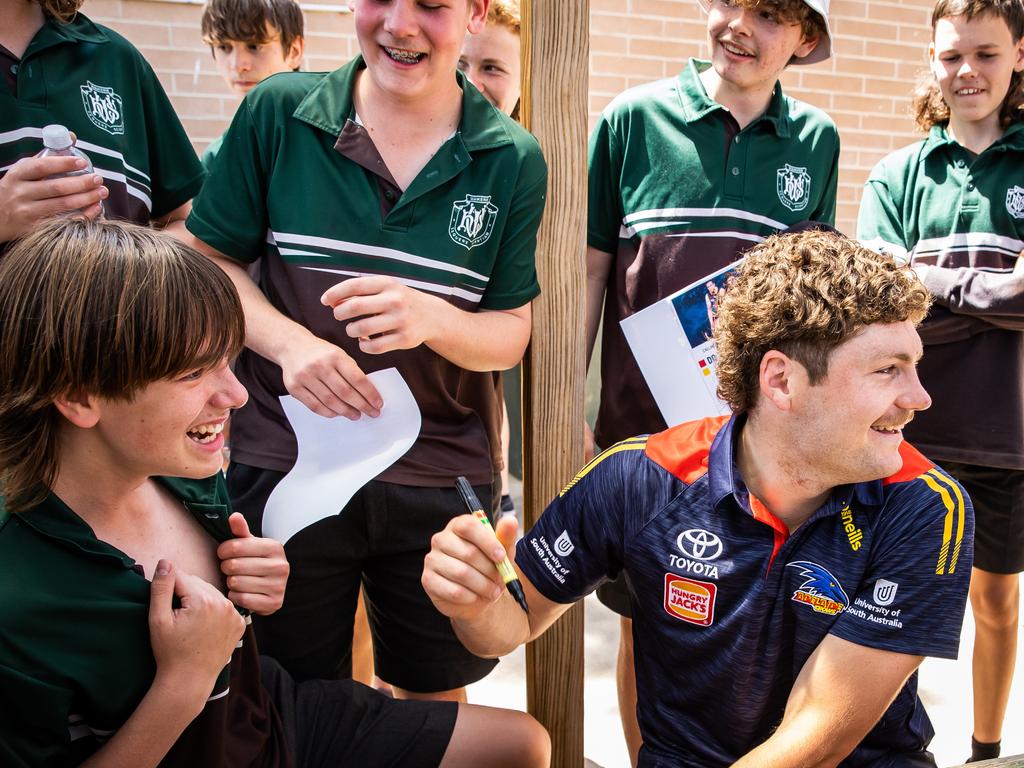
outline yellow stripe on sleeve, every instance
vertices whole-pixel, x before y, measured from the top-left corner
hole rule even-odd
[[[919,477],[934,491],[939,494],[947,511],[944,522],[943,539],[940,549],[935,573],[940,575],[946,573],[946,563],[949,553],[952,532],[954,509],[953,501],[947,489],[938,483],[934,477],[929,474],[923,474]]]
[[[929,474],[941,481],[951,489],[956,500],[957,520],[957,532],[947,573],[953,574],[956,568],[964,534],[966,512],[964,498],[960,488],[954,480],[933,468]]]
[[[633,450],[643,450],[646,448],[647,436],[631,438],[616,444],[599,454],[583,467],[577,474],[559,493],[559,497],[563,496],[578,482],[596,467],[600,463],[607,458],[619,452]]]

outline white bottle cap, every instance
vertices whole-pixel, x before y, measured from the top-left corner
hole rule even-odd
[[[72,143],[69,131],[65,126],[57,124],[46,125],[42,130],[42,138],[44,146],[51,149],[61,149],[70,147]]]

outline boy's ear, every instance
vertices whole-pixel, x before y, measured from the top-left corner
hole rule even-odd
[[[1024,71],[1024,36],[1016,44],[1016,58],[1014,66],[1014,72],[1020,72]]]
[[[98,399],[92,395],[82,394],[66,394],[56,399],[53,404],[61,414],[74,426],[85,429],[92,428],[98,423],[100,416],[100,409]]]
[[[487,16],[490,0],[468,0],[470,8],[470,17],[467,27],[467,31],[472,34],[478,34],[485,28],[487,20]]]
[[[810,38],[804,37],[793,53],[793,58],[803,59],[812,53],[817,46],[820,40],[819,38],[815,37]]]
[[[304,37],[298,36],[291,43],[288,50],[284,51],[284,59],[285,63],[290,70],[298,70],[302,63],[304,55]]]

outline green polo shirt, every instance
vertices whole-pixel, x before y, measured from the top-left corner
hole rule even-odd
[[[407,485],[448,487],[460,473],[475,483],[490,483],[499,465],[499,375],[462,370],[425,346],[379,355],[365,355],[319,299],[325,289],[352,276],[384,275],[448,301],[466,311],[512,309],[528,303],[539,292],[534,265],[536,235],[546,195],[546,167],[535,139],[487,102],[474,88],[464,87],[459,130],[440,148],[404,192],[396,186],[355,118],[351,94],[357,72],[366,65],[359,57],[332,73],[285,73],[269,78],[245,97],[226,135],[187,225],[200,240],[245,264],[260,260],[259,285],[276,309],[347,352],[366,373],[396,366],[411,388],[421,411],[422,427],[414,447],[378,479]],[[240,463],[286,472],[295,462],[296,444],[277,398],[286,393],[279,368],[246,349],[235,370],[250,392],[249,403],[232,417],[232,456]]]
[[[1024,122],[1009,127],[1001,138],[977,156],[952,139],[941,125],[933,128],[926,139],[889,155],[874,168],[865,186],[858,222],[858,237],[870,247],[911,262],[936,301],[920,331],[926,352],[919,366],[920,379],[934,400],[931,409],[918,413],[906,430],[908,439],[933,459],[1024,470],[1024,307],[1024,282],[1012,273],[1024,246]]]
[[[588,245],[615,256],[607,285],[602,338],[602,391],[595,438],[604,447],[639,433],[662,431],[666,426],[618,325],[621,320],[738,259],[744,250],[785,228],[806,220],[834,223],[840,142],[833,121],[822,111],[783,95],[778,83],[766,112],[742,130],[729,112],[709,97],[698,76],[711,64],[692,58],[679,76],[630,89],[613,100],[601,115],[589,141]]]
[[[52,493],[34,509],[10,515],[0,502],[0,699],[0,765],[10,768],[77,765],[101,746],[128,719],[150,687],[155,673],[148,626],[150,583],[128,555],[95,537],[90,526]],[[182,734],[160,766],[288,766],[289,761],[279,721],[261,683],[258,655],[251,628],[247,628],[242,643],[221,675],[203,711]],[[227,521],[230,510],[221,473],[205,480],[158,478],[216,541],[232,537]]]
[[[17,160],[34,155],[42,149],[42,127],[52,123],[63,124],[77,135],[77,146],[87,154],[111,193],[104,203],[106,216],[144,223],[168,213],[194,197],[202,185],[203,171],[196,154],[152,68],[126,39],[80,14],[67,25],[48,19],[30,43],[20,61],[11,65],[5,56],[9,75],[13,66],[14,89],[9,81],[0,80],[0,176]]]

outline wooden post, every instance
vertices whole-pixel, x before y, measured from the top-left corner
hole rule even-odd
[[[589,0],[523,0],[522,9],[523,88],[520,118],[540,141],[550,172],[546,212],[539,232],[537,266],[543,293],[533,306],[533,336],[523,367],[524,495],[526,528],[530,528],[546,505],[581,467],[585,372],[584,359],[584,313],[586,193],[586,153],[589,33]],[[576,605],[527,650],[528,709],[550,732],[553,744],[552,767],[580,768],[583,764],[583,604]]]

